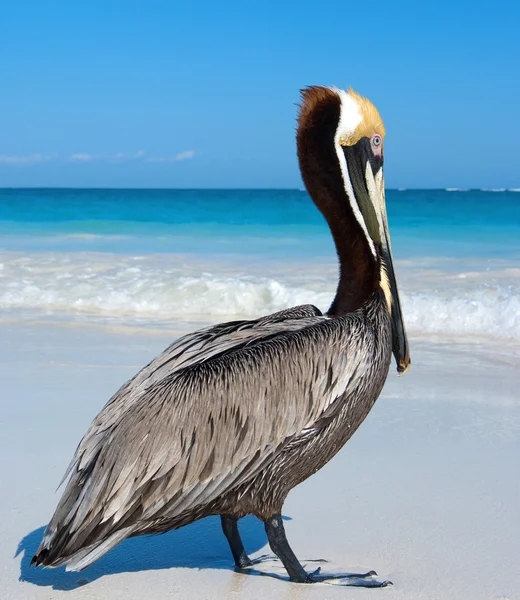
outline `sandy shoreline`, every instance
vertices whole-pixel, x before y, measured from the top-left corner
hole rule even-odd
[[[82,574],[29,568],[28,564],[59,496],[53,493],[83,432],[109,396],[132,374],[165,347],[177,332],[167,335],[126,333],[77,327],[38,326],[1,323],[0,365],[2,382],[0,432],[1,493],[0,498],[0,585],[2,599],[206,598],[210,599],[283,597],[293,600],[308,598],[376,598],[382,595],[397,599],[515,599],[520,595],[520,572],[518,544],[520,537],[520,443],[519,356],[500,346],[488,349],[452,343],[412,342],[413,370],[403,379],[392,373],[383,395],[359,432],[329,465],[292,492],[285,506],[289,539],[299,558],[328,558],[331,562],[324,570],[377,570],[382,578],[394,581],[394,587],[384,590],[345,589],[328,586],[298,586],[267,577],[250,577],[233,573],[231,557],[216,519],[210,519],[170,534],[127,541]],[[252,518],[241,525],[248,552],[268,552],[262,525]]]

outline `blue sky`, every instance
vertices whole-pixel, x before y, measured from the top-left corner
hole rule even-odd
[[[385,172],[388,187],[520,187],[520,35],[520,3],[512,1],[332,1],[202,2],[153,1],[5,0],[0,21],[0,186],[185,187],[301,187],[295,152],[295,120],[299,89],[310,84],[351,86],[376,103],[386,123]]]

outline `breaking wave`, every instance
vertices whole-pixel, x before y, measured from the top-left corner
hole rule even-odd
[[[269,277],[251,273],[251,269],[228,269],[189,264],[179,260],[172,266],[169,259],[162,264],[159,259],[105,255],[79,255],[33,254],[34,255],[0,257],[0,307],[4,316],[20,318],[37,315],[51,315],[61,319],[87,320],[106,319],[123,323],[186,320],[195,317],[214,322],[227,318],[252,318],[298,304],[313,303],[325,311],[329,305],[335,292],[335,266],[319,267],[306,264],[269,266],[264,264],[257,267],[258,272],[269,272]],[[435,277],[407,273],[407,266],[400,267],[401,296],[407,329],[412,335],[424,333],[520,340],[520,269],[504,269],[502,279],[498,282],[485,273],[471,273],[472,277],[451,276],[454,285],[441,274]]]

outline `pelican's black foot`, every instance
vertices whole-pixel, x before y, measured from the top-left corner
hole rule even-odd
[[[304,583],[327,583],[325,584],[347,587],[381,588],[393,585],[391,581],[378,581],[371,578],[378,575],[374,570],[364,573],[348,573],[326,574],[322,574],[319,568],[312,573],[308,574]]]
[[[264,563],[276,563],[281,561],[276,555],[265,554],[254,558],[251,558],[245,555],[246,560],[238,564],[235,561],[235,571],[244,574],[267,575],[271,575],[277,578],[279,577],[276,575],[267,573],[251,568]],[[303,562],[307,563],[325,563],[330,562],[325,559],[310,559]],[[313,573],[317,573],[321,570],[319,568]]]
[[[385,587],[392,584],[389,580],[381,582],[371,578],[377,575],[375,571],[370,571],[366,573],[345,573],[325,575],[321,573],[320,567],[311,573],[307,573],[298,560],[290,547],[286,538],[283,522],[280,514],[278,514],[264,521],[266,531],[270,545],[274,553],[279,557],[288,573],[290,580],[295,583],[326,583],[334,585],[353,587],[365,587],[374,588]]]
[[[235,560],[235,570],[239,572],[241,572],[254,565],[255,563],[249,558],[247,554],[244,553],[244,554],[239,557],[238,560]]]
[[[266,554],[259,556],[249,560],[249,564],[246,566],[251,566],[260,564],[265,562],[280,561],[280,558],[275,555],[269,554]],[[330,562],[326,559],[321,558],[317,559],[304,559],[302,563],[326,563]]]

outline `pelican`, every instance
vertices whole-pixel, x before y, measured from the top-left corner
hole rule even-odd
[[[64,478],[69,480],[32,563],[49,567],[66,565],[69,570],[83,570],[127,537],[160,533],[179,528],[209,515],[219,515],[237,568],[243,571],[254,563],[246,554],[236,522],[251,513],[263,521],[271,549],[282,562],[292,582],[309,583],[326,580],[326,575],[306,572],[288,544],[281,515],[282,506],[290,490],[323,467],[354,434],[380,395],[394,354],[399,374],[406,372],[410,363],[409,349],[396,285],[386,213],[383,170],[384,125],[374,104],[354,91],[314,86],[302,90],[297,133],[297,151],[302,177],[310,196],[329,224],[339,258],[339,281],[333,302],[325,316],[313,305],[298,306],[254,320],[230,322],[202,329],[177,340],[115,393],[94,420],[79,445]],[[355,584],[372,587],[386,585],[370,579],[374,572],[358,575]]]

